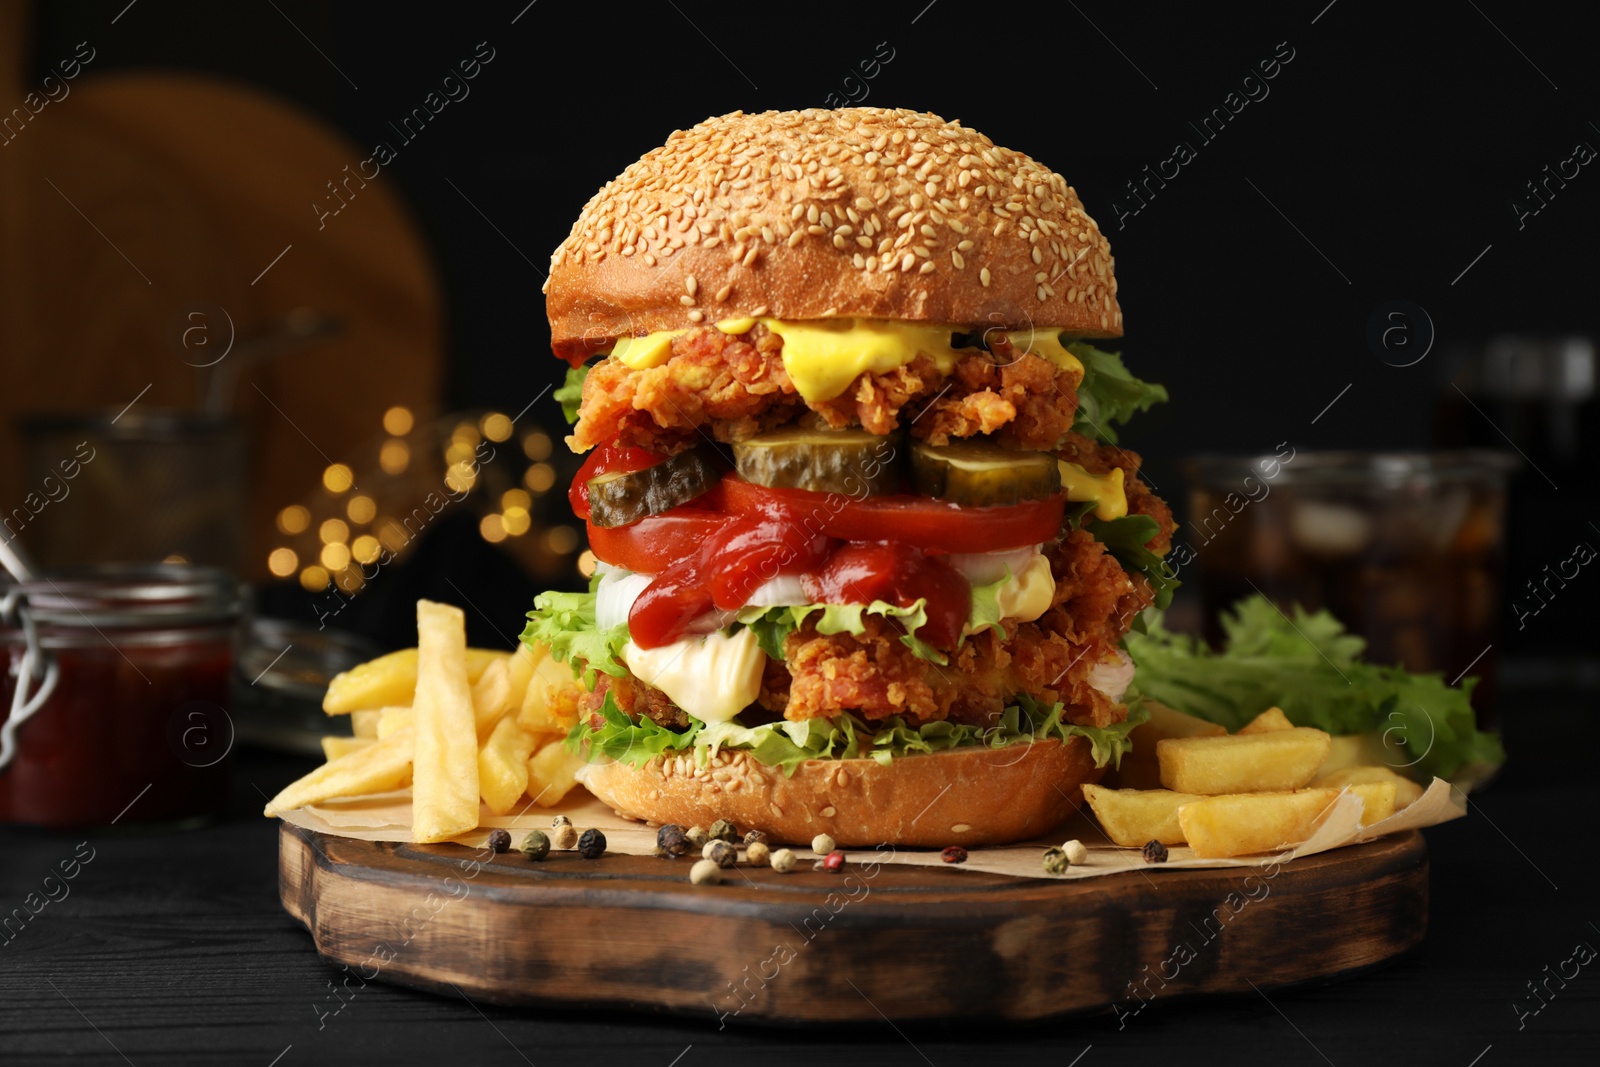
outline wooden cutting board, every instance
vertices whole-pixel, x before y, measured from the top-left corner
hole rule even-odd
[[[287,911],[308,928],[321,955],[348,968],[347,985],[376,980],[510,1005],[568,1006],[668,1013],[720,1024],[941,1019],[1029,1020],[1080,1012],[1136,1013],[1150,999],[1233,993],[1335,979],[1389,961],[1421,941],[1428,918],[1428,863],[1423,837],[1414,831],[1297,860],[1268,876],[1248,867],[1142,872],[1067,882],[868,862],[872,853],[858,852],[842,874],[739,869],[720,886],[691,886],[688,861],[610,854],[592,862],[567,852],[535,864],[514,851],[471,867],[478,854],[459,846],[375,843],[323,835],[284,824],[280,838],[280,894]]]

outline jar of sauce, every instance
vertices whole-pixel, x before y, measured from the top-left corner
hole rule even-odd
[[[51,573],[24,583],[0,582],[0,659],[7,667],[0,679],[0,821],[58,828],[138,823],[195,824],[225,807],[234,731],[226,708],[244,596],[238,581],[224,571],[183,565],[101,565]]]

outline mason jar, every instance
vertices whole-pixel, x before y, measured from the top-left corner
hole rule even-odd
[[[0,821],[58,828],[138,823],[194,824],[225,807],[234,731],[227,709],[236,638],[246,598],[237,580],[222,570],[174,564],[95,565],[49,573],[25,582],[0,582],[0,650],[8,667],[0,682]]]

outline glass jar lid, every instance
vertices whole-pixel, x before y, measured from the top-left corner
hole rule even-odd
[[[245,604],[244,589],[234,576],[220,569],[181,564],[107,564],[61,569],[23,583],[0,582],[0,598],[19,591],[26,601],[35,623],[42,627],[115,629],[157,626],[185,626],[228,621],[238,618]]]

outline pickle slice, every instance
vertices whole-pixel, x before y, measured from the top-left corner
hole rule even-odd
[[[787,429],[764,433],[733,445],[737,470],[745,480],[768,487],[844,493],[859,497],[893,493],[898,489],[900,477],[897,459],[900,438],[875,435],[862,430],[829,430]]]
[[[918,493],[973,507],[1007,506],[1048,497],[1060,490],[1060,477],[1055,457],[1051,453],[1007,450],[991,444],[972,442],[954,442],[941,446],[919,443],[913,445],[911,452],[912,483]]]
[[[715,459],[704,446],[697,446],[651,467],[631,472],[613,472],[588,480],[590,522],[599,527],[620,527],[684,504],[698,497],[716,485],[721,473]]]

